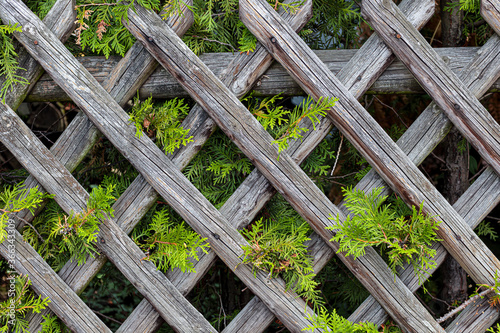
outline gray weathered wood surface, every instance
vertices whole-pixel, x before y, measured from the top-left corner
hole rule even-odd
[[[461,133],[489,165],[500,174],[500,126],[474,95],[448,67],[444,61],[431,47],[425,39],[407,20],[404,15],[392,1],[376,0],[365,2],[363,6],[363,14],[385,42],[414,75],[414,76]],[[475,72],[475,76],[481,77],[482,72]],[[500,70],[496,78],[500,78]]]
[[[104,81],[103,86],[117,101],[120,105],[124,105],[155,68],[158,64],[140,44],[136,42],[110,73]],[[78,165],[100,136],[99,132],[82,111],[75,118],[51,148],[51,152],[71,171]],[[68,262],[59,273],[61,277],[73,290],[79,294],[106,262],[106,256],[99,256],[95,258],[89,258],[84,265],[78,266],[76,262]],[[115,211],[115,219],[119,227],[130,220],[138,222],[151,206],[153,201],[143,198],[149,195],[143,191],[137,191],[132,201],[119,200],[113,207]],[[182,16],[176,15],[171,16],[167,21],[179,35],[183,35],[191,25],[194,19],[192,13],[184,6]],[[48,314],[51,310],[47,309],[37,314],[31,315],[29,319],[30,332],[40,331],[43,320],[43,316]],[[30,175],[25,183],[27,187],[39,186],[38,181]],[[29,222],[33,217],[25,211],[18,215]],[[131,190],[136,189],[132,185]]]
[[[339,102],[327,113],[336,125],[385,180],[408,204],[415,205],[425,202],[424,211],[428,214],[439,217],[441,222],[438,234],[447,249],[476,282],[493,284],[495,271],[500,267],[500,262],[434,187],[355,99],[325,67],[301,39],[283,22],[276,17],[267,4],[257,1],[242,1],[240,3],[240,17],[258,39],[291,74],[299,80],[303,88],[316,99],[322,96],[334,96],[339,98]]]
[[[369,88],[367,94],[421,94],[425,92],[413,76],[400,61],[396,59]],[[256,83],[253,87],[256,95],[263,96],[275,95],[280,93],[284,96],[304,95],[304,91],[300,87],[286,72],[280,64],[274,63]],[[189,95],[165,69],[158,67],[140,88],[139,93],[141,98],[153,97],[158,98],[188,97]],[[28,95],[25,101],[70,101],[69,97],[53,80],[49,75],[43,74]],[[452,71],[458,75],[459,71],[471,61],[479,47],[461,47],[459,48],[439,48],[435,50],[439,55],[449,61],[448,65]],[[100,83],[104,81],[119,61],[119,57],[111,57],[107,60],[103,57],[89,57],[77,58],[85,67]],[[315,54],[324,62],[332,73],[337,74],[359,50],[351,49],[345,50],[314,50]],[[200,59],[218,76],[238,54],[229,53],[209,53],[200,55]],[[500,91],[500,79],[489,88],[490,93]]]
[[[500,3],[496,0],[481,0],[481,14],[488,23],[495,31],[496,33],[500,35]]]
[[[178,330],[192,332],[214,332],[215,330],[201,314],[193,307],[152,263],[148,261],[143,261],[144,254],[132,240],[109,219],[103,219],[100,224],[97,244],[99,248],[133,285],[136,289],[154,305],[165,321]],[[46,191],[55,195],[54,199],[67,214],[74,212],[78,213],[86,210],[89,195],[81,185],[76,181],[68,170],[60,163],[11,109],[4,106],[0,110],[0,116],[2,120],[0,124],[0,138],[2,142],[28,171],[39,180]],[[71,290],[66,284],[67,289]]]
[[[22,76],[31,84],[27,85],[14,85],[6,97],[6,102],[12,109],[16,110],[22,102],[24,98],[33,87],[33,85],[40,77],[43,73],[43,69],[29,54],[23,47],[17,52],[19,67],[26,69],[26,71],[20,70],[15,74]],[[65,42],[73,30],[76,14],[74,10],[75,0],[58,0],[53,6],[46,16],[43,21],[52,32],[60,39]],[[0,88],[4,85],[5,79],[0,77]],[[8,22],[4,22],[6,25]]]
[[[136,13],[129,11],[129,20],[126,26],[156,58],[160,64],[172,73],[190,94],[205,110],[250,159],[276,188],[311,225],[313,229],[328,241],[333,234],[323,228],[332,224],[328,216],[340,213],[288,155],[282,152],[278,162],[277,148],[270,145],[272,139],[257,121],[223,84],[209,70],[161,21],[154,13],[138,8]],[[401,325],[409,329],[418,325],[421,330],[423,326],[431,332],[441,329],[418,301],[398,280],[394,281],[387,266],[379,256],[371,249],[366,256],[354,262],[351,258],[342,258],[372,294],[379,295],[380,299]],[[384,286],[379,286],[380,281],[384,281]],[[390,295],[387,289],[396,292]],[[411,306],[400,306],[400,304],[411,304]],[[388,286],[389,279],[394,285]],[[335,248],[338,244],[329,243]]]
[[[142,217],[157,198],[156,193],[143,177],[139,176],[113,206],[115,210],[115,219],[119,227],[128,233]],[[223,75],[223,79],[226,84],[232,86],[242,96],[250,89],[252,81],[269,66],[271,59],[262,47],[258,48],[250,57],[242,55],[236,57]],[[174,163],[181,169],[188,163],[208,137],[214,124],[201,108],[195,107],[183,123],[183,128],[189,128],[194,137],[195,144],[179,149],[171,156]],[[147,300],[143,300],[140,307],[128,319],[120,330],[148,332],[163,323],[158,314],[151,305],[147,305]],[[90,259],[86,264],[78,268],[75,264],[69,263],[61,270],[60,274],[68,278],[67,282],[79,292],[90,280],[100,268],[104,262],[101,257],[94,260]],[[211,251],[208,256],[213,259],[196,263],[197,278],[193,279],[194,274],[169,271],[168,276],[177,288],[184,294],[190,291],[211,265],[216,255]],[[305,24],[311,12],[302,11],[292,16],[282,12],[284,18],[290,20],[293,26],[299,29]],[[73,137],[68,137],[64,147],[72,146]],[[40,323],[41,316],[36,315],[37,319],[31,318],[30,323]],[[151,317],[144,318],[145,309],[149,309]],[[158,323],[152,326],[149,321]],[[224,208],[220,210],[224,216]]]
[[[73,101],[82,108],[97,127],[121,152],[175,210],[201,235],[208,238],[212,248],[254,293],[265,299],[279,318],[293,329],[300,329],[309,324],[304,317],[305,302],[285,289],[284,283],[279,279],[268,280],[265,273],[258,273],[255,279],[250,267],[241,265],[242,245],[247,244],[237,230],[230,227],[224,218],[175,167],[160,149],[147,136],[135,137],[135,127],[128,122],[128,117],[119,106],[94,79],[54,37],[28,9],[17,1],[12,2],[0,1],[1,15],[14,22],[21,22],[27,29],[16,37],[42,65],[48,72],[66,91],[71,96]],[[173,320],[162,315],[168,321]],[[157,311],[164,310],[157,306]],[[152,304],[156,300],[149,299]],[[37,44],[32,43],[36,40]]]

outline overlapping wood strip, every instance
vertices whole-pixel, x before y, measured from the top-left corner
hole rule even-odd
[[[363,14],[385,42],[414,75],[414,76],[461,133],[489,165],[500,174],[500,126],[474,95],[448,67],[444,61],[431,47],[422,35],[411,25],[393,2],[380,0],[365,1],[363,7]],[[475,71],[474,76],[479,78],[483,75],[480,71]],[[499,71],[495,79],[500,77]]]
[[[100,225],[97,246],[134,286],[137,290],[153,304],[166,322],[175,329],[180,331],[185,330],[191,332],[214,332],[215,330],[203,316],[191,305],[156,267],[150,261],[143,261],[144,254],[134,242],[110,219],[102,219]],[[29,172],[37,178],[47,192],[55,195],[54,199],[67,214],[82,212],[86,210],[89,195],[81,185],[75,180],[71,174],[50,152],[12,110],[4,105],[0,105],[0,140]]]
[[[136,14],[129,10],[129,20],[126,26],[132,32],[166,69],[170,71],[190,94],[211,116],[217,124],[260,170],[303,217],[309,222],[313,229],[328,241],[333,234],[323,228],[332,224],[328,216],[340,213],[288,155],[282,153],[278,160],[277,149],[269,144],[273,140],[257,121],[234,96],[184,44],[165,27],[156,15],[138,7]],[[402,284],[399,280],[393,281],[390,271],[384,261],[370,248],[366,255],[355,262],[350,258],[341,257],[373,295],[378,295],[395,317],[396,321],[407,328],[416,327],[417,321],[419,327],[433,331],[441,329],[414,296]],[[330,243],[335,249],[339,244]],[[384,281],[383,288],[380,281]],[[396,293],[391,294],[387,290]],[[261,298],[263,302],[268,301]]]
[[[22,23],[30,28],[16,36],[72,98],[74,102],[82,108],[93,122],[108,138],[174,209],[201,235],[208,238],[212,248],[252,291],[264,298],[284,323],[295,329],[300,329],[309,324],[304,317],[305,302],[289,291],[285,291],[285,287],[281,279],[268,280],[265,273],[258,273],[255,279],[250,267],[241,265],[242,245],[247,243],[237,231],[229,226],[227,222],[220,214],[173,165],[161,150],[145,136],[138,139],[135,135],[135,128],[128,122],[128,118],[123,111],[94,79],[44,27],[41,23],[22,3],[1,1],[2,14],[12,21]],[[37,44],[32,43],[37,39]]]
[[[368,89],[367,94],[421,94],[425,92],[404,65],[397,58]],[[287,73],[279,63],[274,63],[256,83],[253,87],[256,96],[273,96],[279,94],[283,96],[290,96],[303,95],[304,91],[300,87]],[[158,67],[140,88],[139,93],[141,98],[153,97],[158,98],[190,97],[189,95],[165,69]],[[52,79],[49,75],[45,74],[36,83],[29,93],[25,100],[29,102],[46,101],[71,101],[67,95]],[[439,56],[449,60],[450,69],[457,75],[474,57],[479,47],[460,47],[458,48],[439,48],[435,49]],[[121,59],[113,56],[109,58],[88,56],[77,58],[85,67],[101,84]],[[335,75],[343,68],[356,53],[358,49],[347,49],[343,50],[312,50]],[[239,54],[228,53],[205,53],[198,57],[218,76]],[[498,80],[490,87],[489,92],[500,92],[500,80]]]
[[[317,99],[321,96],[337,96],[339,100],[335,107],[329,110],[328,114],[341,131],[407,204],[418,205],[425,201],[424,210],[428,215],[439,216],[441,223],[438,234],[447,249],[476,282],[493,284],[495,272],[500,266],[498,260],[442,196],[370,116],[351,94],[331,74],[302,40],[274,15],[267,5],[261,1],[242,1],[240,3],[240,16],[242,20],[252,32],[300,83],[304,89]]]
[[[500,35],[500,3],[496,0],[481,0],[481,14],[483,17],[494,30],[498,34]]]

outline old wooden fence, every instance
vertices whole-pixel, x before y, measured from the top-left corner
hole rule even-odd
[[[66,212],[85,210],[88,194],[70,173],[92,146],[100,133],[106,136],[141,174],[114,205],[115,218],[102,221],[98,242],[102,255],[82,266],[69,262],[57,275],[17,232],[15,269],[30,276],[35,291],[51,300],[48,311],[30,318],[30,333],[40,329],[41,315],[52,311],[76,332],[111,332],[78,296],[108,258],[145,298],[118,331],[123,332],[153,332],[165,321],[179,332],[214,332],[214,328],[184,297],[202,277],[217,256],[257,295],[224,330],[228,332],[262,332],[276,317],[294,333],[309,325],[304,311],[313,312],[292,291],[286,291],[281,279],[269,279],[263,272],[254,277],[248,265],[240,265],[244,240],[239,233],[277,190],[308,221],[316,233],[309,244],[317,272],[335,255],[339,244],[330,242],[333,232],[324,228],[331,225],[330,214],[345,217],[344,205],[334,206],[298,166],[334,125],[340,130],[374,168],[357,185],[365,191],[386,184],[409,204],[419,205],[424,200],[426,212],[442,219],[439,236],[444,241],[434,245],[438,265],[442,263],[446,253],[450,253],[476,282],[492,285],[500,262],[473,232],[474,228],[500,201],[500,128],[477,99],[492,87],[497,89],[500,72],[500,38],[495,35],[480,49],[434,51],[418,31],[434,12],[434,0],[404,0],[398,7],[390,0],[363,0],[363,13],[376,32],[358,51],[313,52],[296,33],[310,18],[311,0],[306,1],[297,14],[277,13],[263,0],[240,0],[240,17],[261,43],[251,55],[196,57],[179,38],[192,23],[190,12],[162,21],[158,15],[139,8],[136,12],[130,11],[127,27],[138,40],[122,60],[107,60],[108,73],[99,83],[88,71],[94,67],[91,58],[78,62],[62,44],[74,21],[74,3],[70,0],[59,0],[42,23],[20,0],[0,0],[0,17],[5,22],[19,22],[24,31],[15,35],[24,48],[20,53],[22,67],[27,68],[25,76],[35,87],[29,91],[20,87],[8,96],[8,106],[0,104],[0,139],[30,173],[29,186],[39,185],[49,192]],[[373,249],[357,260],[339,255],[341,259],[372,295],[348,319],[383,323],[389,316],[410,332],[482,332],[498,318],[498,312],[489,306],[486,299],[468,307],[446,328],[441,327],[413,294],[419,284],[410,267],[395,279],[384,261]],[[178,270],[163,275],[152,263],[140,260],[145,256],[127,235],[156,199],[160,194],[197,232],[208,239],[212,250],[196,264],[196,274],[184,274]],[[296,142],[279,158],[271,137],[237,99],[254,87],[264,92],[303,91],[314,97],[333,96],[340,99],[316,131],[309,131],[302,142]],[[220,210],[215,209],[180,172],[200,149],[216,126],[220,127],[257,167]],[[183,123],[195,140],[168,158],[148,137],[138,138],[122,107],[142,85],[141,93],[164,97],[188,93],[197,103]],[[490,166],[474,183],[455,205],[451,206],[416,167],[455,125]],[[395,144],[356,99],[368,91],[419,90],[419,85],[435,100]],[[13,111],[26,97],[30,100],[71,99],[83,110],[48,151]],[[500,34],[500,6],[497,0],[482,0],[482,14],[496,32]],[[0,247],[2,256],[9,254],[5,241]],[[154,71],[158,63],[170,73]],[[265,74],[274,59],[282,65],[273,67]],[[38,81],[43,71],[49,74]]]

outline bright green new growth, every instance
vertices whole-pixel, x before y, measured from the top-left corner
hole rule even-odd
[[[314,281],[315,274],[312,265],[312,260],[307,251],[306,241],[311,239],[307,236],[310,232],[309,225],[305,222],[297,227],[293,225],[269,221],[269,220],[264,223],[262,218],[253,223],[250,229],[246,229],[240,232],[248,240],[249,245],[243,247],[244,253],[243,264],[251,264],[255,275],[258,270],[269,272],[269,277],[273,278],[279,275],[285,280],[287,289],[292,289],[299,295],[303,297],[316,308],[319,308],[323,303],[318,286],[318,282]]]
[[[0,214],[0,244],[7,237],[7,233],[6,229],[9,217],[8,215],[27,209],[34,215],[34,209],[46,198],[51,197],[51,196],[40,192],[37,187],[29,189],[29,190],[24,187],[24,183],[20,183],[6,188],[0,194]]]
[[[199,249],[206,253],[209,246],[205,238],[201,238],[197,233],[188,228],[182,223],[178,224],[171,222],[167,210],[161,210],[156,212],[149,227],[138,235],[135,239],[136,244],[142,248],[148,255],[143,259],[151,261],[156,264],[156,268],[165,272],[170,269],[178,268],[185,272],[195,272],[193,263],[191,259],[199,261]]]
[[[436,267],[436,263],[432,258],[436,251],[430,247],[433,242],[440,241],[437,237],[436,232],[440,223],[433,218],[427,216],[422,212],[423,202],[418,209],[413,206],[406,216],[398,216],[395,208],[388,204],[382,205],[387,196],[379,196],[383,188],[376,188],[367,195],[361,190],[350,188],[344,188],[345,204],[350,213],[342,224],[338,216],[333,218],[335,225],[329,229],[337,231],[332,240],[341,243],[338,252],[346,252],[346,255],[353,255],[355,259],[365,254],[365,248],[371,246],[380,246],[381,251],[388,257],[389,266],[395,275],[397,266],[401,266],[405,263],[411,263],[415,272],[421,281],[424,276],[422,272]]]
[[[316,125],[320,123],[320,118],[326,116],[327,109],[332,108],[338,99],[336,98],[326,98],[320,97],[317,102],[313,102],[313,98],[309,97],[298,106],[290,113],[288,121],[288,126],[284,127],[278,135],[278,139],[271,143],[278,145],[278,151],[281,152],[289,147],[289,143],[293,140],[302,139],[304,133],[309,130],[305,127],[300,127],[299,125],[304,118],[308,118],[311,122],[314,129],[316,129]]]
[[[105,187],[98,187],[93,189],[90,195],[86,210],[79,213],[63,214],[57,209],[50,211],[47,216],[47,223],[51,228],[49,236],[44,246],[50,247],[50,243],[56,244],[57,252],[61,254],[66,252],[72,261],[76,260],[80,265],[86,262],[87,256],[94,258],[97,253],[96,244],[99,227],[101,220],[113,216],[113,210],[110,203],[116,199],[112,194],[114,186],[112,185]]]
[[[23,77],[15,73],[19,70],[26,70],[18,66],[17,54],[15,51],[11,34],[14,32],[22,32],[22,28],[16,23],[13,25],[0,25],[0,76],[1,82],[3,81],[0,91],[0,98],[4,104],[5,102],[6,95],[9,90],[12,91],[14,85],[19,84],[26,85],[30,83]]]
[[[141,103],[137,97],[134,102],[134,105],[131,112],[129,120],[135,124],[136,128],[136,136],[141,137],[144,130],[150,137],[156,137],[157,146],[164,148],[165,153],[173,153],[175,149],[192,141],[192,136],[188,136],[189,129],[185,129],[181,126],[181,120],[189,113],[189,106],[185,104],[183,99],[174,98],[166,101],[162,106],[154,106],[151,96]]]
[[[27,276],[15,276],[15,294],[9,291],[9,299],[1,303],[0,304],[0,332],[22,333],[27,332],[28,322],[25,318],[29,312],[38,313],[45,308],[50,301],[48,298],[43,299],[34,295],[29,288],[31,282]],[[14,300],[14,314],[15,318],[11,318],[10,311],[12,306],[11,300]]]
[[[321,308],[317,316],[311,316],[309,313],[307,317],[313,324],[302,330],[305,331],[313,331],[316,329],[320,329],[329,332],[356,333],[378,333],[379,331],[376,325],[372,323],[368,322],[364,323],[352,323],[346,319],[341,316],[337,314],[335,308],[329,314],[325,308]]]

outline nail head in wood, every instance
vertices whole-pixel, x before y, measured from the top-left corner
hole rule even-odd
[[[273,42],[273,44],[277,42],[276,38],[275,37],[271,37],[270,40],[272,44]]]

